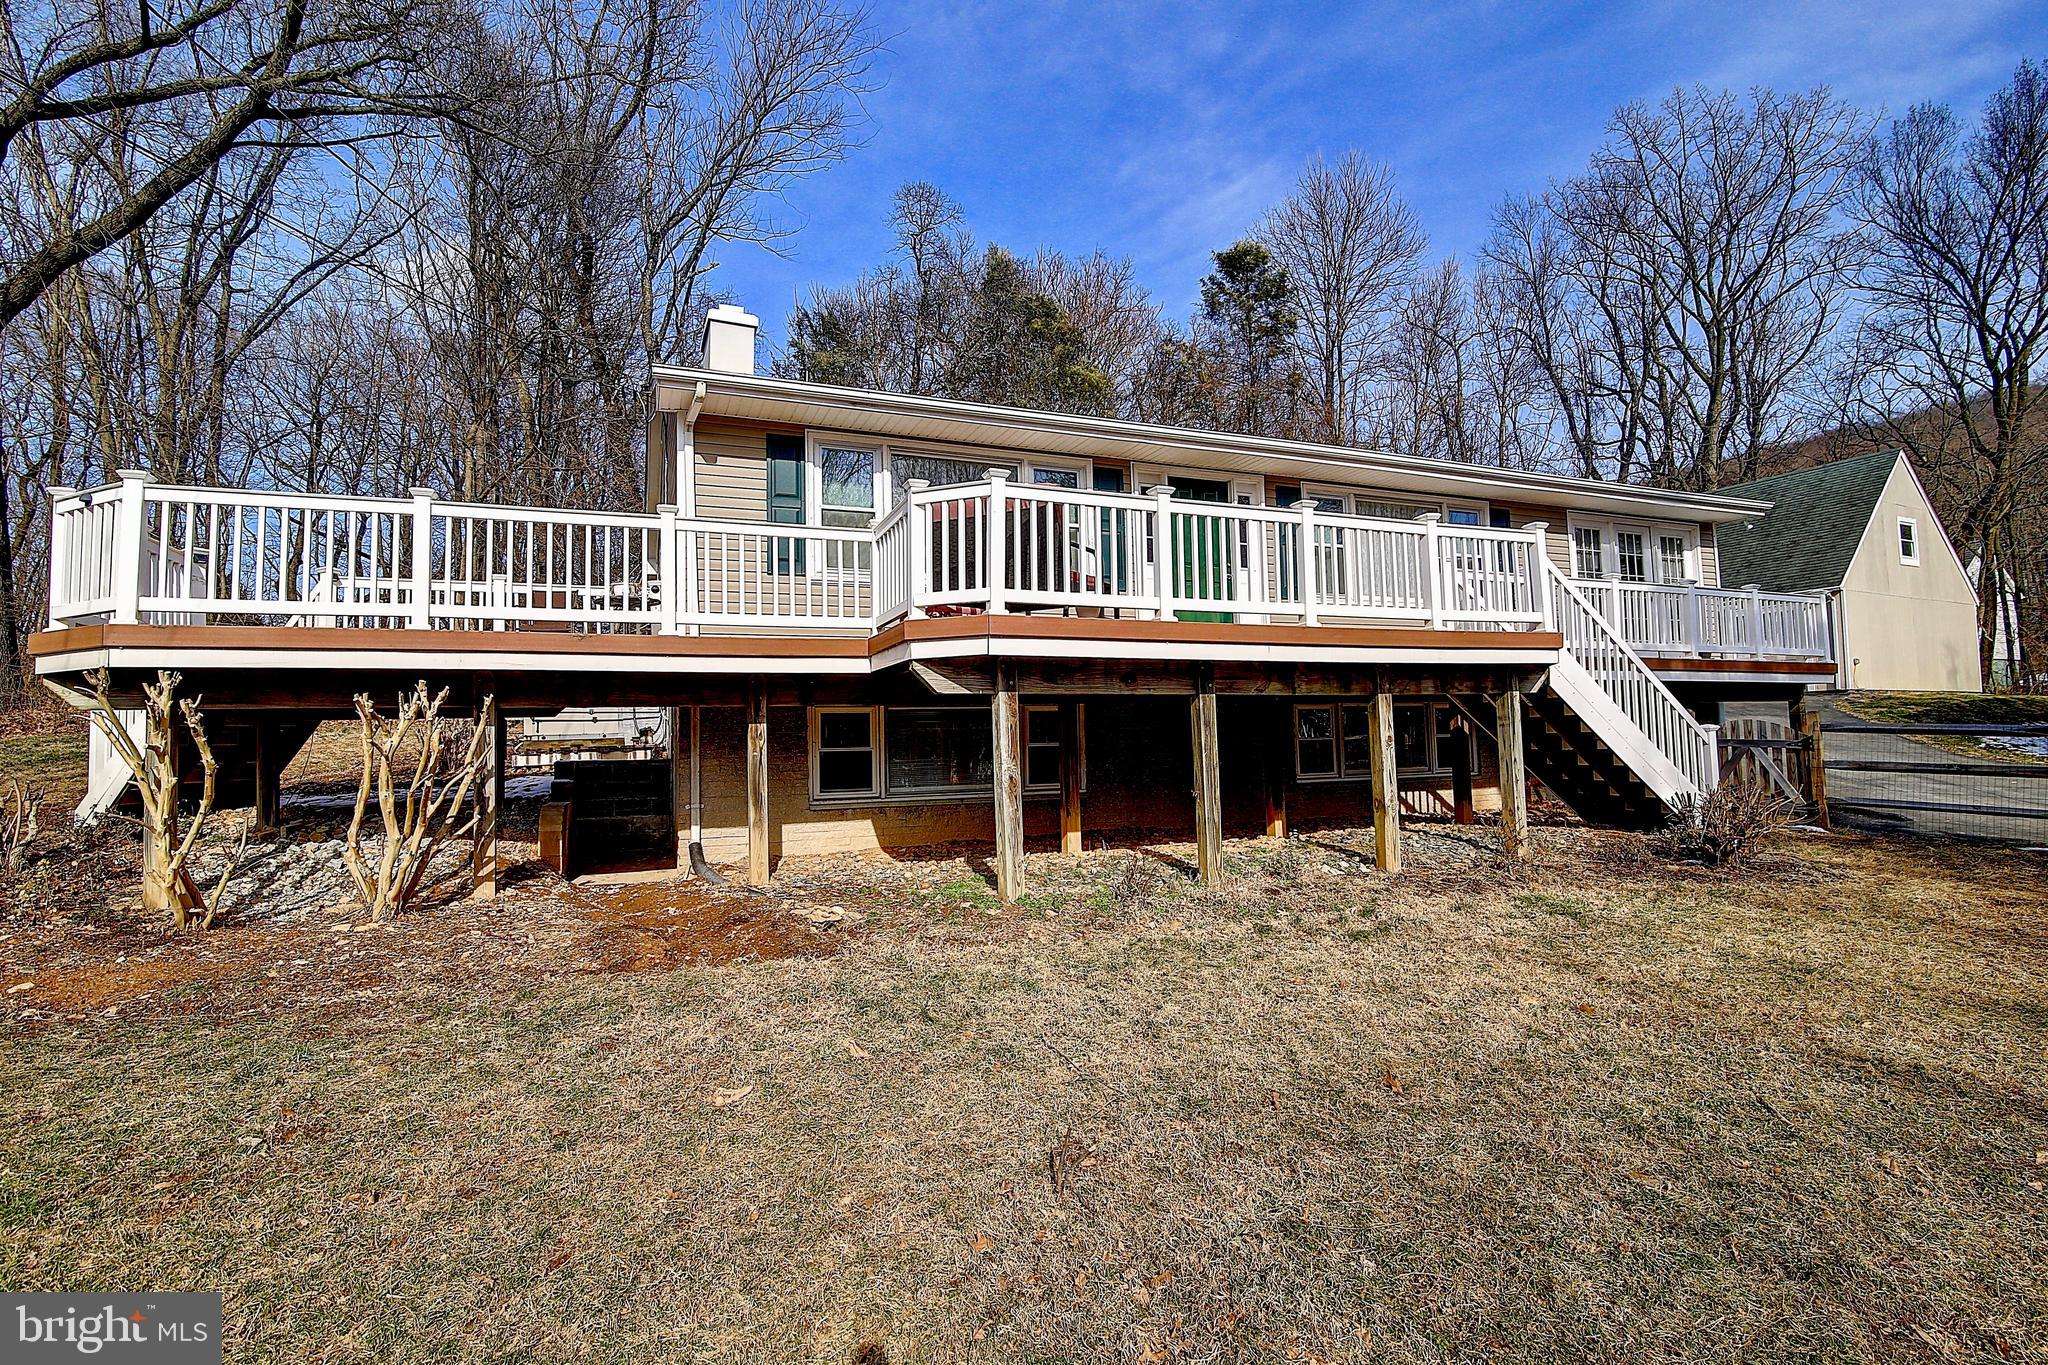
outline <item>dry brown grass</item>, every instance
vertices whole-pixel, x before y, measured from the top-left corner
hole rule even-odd
[[[27,1290],[92,1284],[226,1290],[233,1359],[457,1359],[1020,1360],[2041,1359],[2048,1239],[2039,1152],[2048,1149],[2048,895],[2038,857],[1847,838],[1781,841],[1738,874],[1668,865],[1630,836],[1544,828],[1535,869],[1503,865],[1483,837],[1437,825],[1411,836],[1408,875],[1373,874],[1363,831],[1231,844],[1232,892],[1196,889],[1184,845],[1030,859],[1031,897],[1003,910],[971,859],[785,864],[774,899],[572,891],[531,879],[492,907],[457,905],[367,932],[254,925],[207,936],[209,979],[130,995],[112,1015],[33,1006],[39,987],[8,997],[0,1092],[0,1283]],[[55,929],[10,938],[24,976],[117,945],[135,962],[170,952],[82,910]],[[849,912],[831,929],[788,922],[824,906]]]

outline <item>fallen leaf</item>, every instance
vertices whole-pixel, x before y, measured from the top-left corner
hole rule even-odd
[[[746,1085],[729,1089],[713,1089],[710,1101],[714,1107],[722,1108],[742,1101],[754,1092],[756,1086],[751,1083]]]
[[[1149,1278],[1146,1282],[1150,1287],[1155,1289],[1160,1288],[1171,1282],[1174,1277],[1174,1272],[1168,1270],[1160,1272]]]
[[[995,1244],[985,1233],[978,1233],[970,1243],[970,1249],[977,1254],[985,1253],[992,1249]]]
[[[1404,1088],[1402,1082],[1390,1068],[1383,1069],[1382,1082],[1388,1090],[1397,1095],[1403,1093]]]
[[[850,1057],[856,1059],[867,1059],[872,1055],[865,1049],[850,1039],[841,1039],[841,1046]]]

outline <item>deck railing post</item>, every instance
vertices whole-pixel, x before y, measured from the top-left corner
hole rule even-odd
[[[1532,537],[1528,570],[1531,576],[1532,601],[1542,626],[1548,629],[1555,629],[1554,606],[1548,564],[1547,540],[1548,524],[1545,520],[1525,523],[1522,529]]]
[[[1685,632],[1684,645],[1689,653],[1696,655],[1703,653],[1704,635],[1702,592],[1698,583],[1687,583],[1686,587],[1685,606],[1682,621],[1682,628]]]
[[[149,477],[145,471],[122,469],[116,471],[120,482],[115,524],[112,622],[116,624],[135,624],[139,619],[139,605],[146,561],[146,492]]]
[[[689,577],[684,568],[682,553],[682,529],[679,523],[679,509],[675,504],[657,504],[656,512],[659,519],[657,531],[660,561],[661,609],[657,632],[668,636],[683,633],[683,623],[687,610],[683,601],[684,585]]]
[[[1704,761],[1701,776],[1702,796],[1711,794],[1719,785],[1720,767],[1719,734],[1721,728],[1720,724],[1702,724],[1701,729],[1705,737]]]
[[[930,480],[914,477],[905,483],[909,504],[906,514],[906,549],[908,557],[906,567],[907,616],[911,619],[923,619],[927,613],[920,602],[929,594],[931,565],[929,509],[917,506],[917,495],[930,488]]]
[[[1427,597],[1426,603],[1430,628],[1441,630],[1444,626],[1444,602],[1450,595],[1449,572],[1443,563],[1440,535],[1441,513],[1423,513],[1416,519],[1423,524],[1423,554],[1424,564],[1423,587]]]
[[[1173,486],[1169,483],[1160,483],[1145,490],[1154,500],[1153,514],[1155,527],[1154,571],[1155,575],[1156,618],[1163,621],[1173,617],[1174,570],[1175,552],[1173,539],[1172,514]]]
[[[1744,589],[1749,597],[1748,608],[1752,640],[1752,652],[1760,657],[1765,651],[1764,621],[1762,608],[1760,584],[1748,584]]]
[[[1300,515],[1297,579],[1301,594],[1304,624],[1315,625],[1319,623],[1318,602],[1316,528],[1315,517],[1318,505],[1311,499],[1303,499],[1293,504],[1292,509]]]
[[[408,623],[412,629],[431,629],[432,540],[434,489],[414,487],[408,490],[412,499],[411,528],[411,599]]]
[[[50,558],[48,594],[49,602],[49,627],[54,630],[64,624],[64,608],[68,606],[76,579],[70,559],[71,518],[64,516],[64,504],[75,495],[76,490],[67,486],[51,486],[48,490],[51,502]]]
[[[987,471],[989,483],[989,510],[986,528],[986,545],[987,611],[991,616],[1004,613],[1010,546],[1007,531],[1007,483],[1011,471],[1000,468],[992,468]]]

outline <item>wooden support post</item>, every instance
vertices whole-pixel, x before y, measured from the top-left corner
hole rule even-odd
[[[766,887],[770,876],[770,841],[768,799],[769,776],[768,755],[768,696],[765,682],[757,679],[749,685],[747,703],[746,740],[746,772],[748,851],[747,885],[757,888]]]
[[[254,834],[277,834],[282,828],[280,809],[279,786],[282,764],[282,739],[275,724],[260,717],[254,724],[252,750],[252,769],[254,782],[252,820]]]
[[[995,691],[992,698],[993,786],[997,892],[1005,902],[1015,901],[1022,893],[1024,840],[1021,718],[1017,688],[1017,666],[1011,661],[997,661]]]
[[[1527,818],[1527,783],[1524,762],[1523,727],[1523,695],[1512,689],[1496,698],[1496,731],[1499,754],[1499,777],[1503,846],[1506,857],[1518,861],[1527,859],[1530,853]]]
[[[1268,743],[1262,748],[1264,780],[1265,831],[1268,838],[1285,838],[1288,833],[1288,792],[1292,772],[1294,748],[1294,709],[1291,699],[1279,702],[1274,708],[1277,719]]]
[[[1401,869],[1399,794],[1394,742],[1393,695],[1380,689],[1373,696],[1368,708],[1371,798],[1376,866],[1383,872],[1398,873]]]
[[[1224,882],[1217,704],[1213,670],[1208,664],[1196,666],[1195,689],[1190,708],[1194,780],[1195,832],[1198,872],[1204,886],[1217,887]]]
[[[1061,852],[1069,854],[1081,853],[1083,845],[1081,790],[1082,771],[1081,754],[1081,719],[1080,704],[1065,700],[1058,708]]]
[[[477,717],[477,723],[491,726],[491,741],[487,749],[486,770],[479,783],[476,799],[479,803],[475,836],[472,843],[472,897],[482,900],[494,899],[499,891],[501,877],[499,843],[503,806],[507,743],[505,722],[493,696]]]
[[[1796,705],[1796,721],[1806,761],[1806,795],[1812,806],[1815,823],[1824,829],[1832,829],[1829,810],[1825,771],[1823,734],[1819,709],[1803,697]]]
[[[1454,714],[1451,719],[1450,743],[1451,747],[1450,761],[1453,791],[1454,819],[1457,824],[1468,826],[1475,822],[1473,791],[1473,760],[1471,728],[1469,722],[1461,715]]]

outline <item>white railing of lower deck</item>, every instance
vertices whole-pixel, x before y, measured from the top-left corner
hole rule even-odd
[[[1699,723],[1633,649],[1623,635],[1580,590],[1582,585],[1545,560],[1553,600],[1555,627],[1563,637],[1564,649],[1648,741],[1674,767],[1691,789],[1666,794],[1673,798],[1708,793],[1717,783],[1718,752],[1713,732]]]
[[[1610,580],[1574,580],[1585,599],[1637,650],[1653,654],[1716,655],[1826,659],[1833,654],[1826,599],[1819,594],[1771,594],[1755,588],[1729,589],[1625,582]]]

